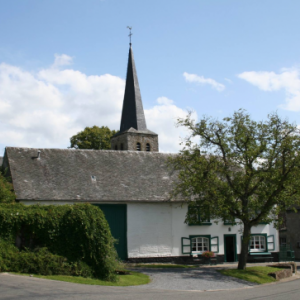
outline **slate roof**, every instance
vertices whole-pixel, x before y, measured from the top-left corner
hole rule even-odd
[[[143,107],[141,95],[138,80],[132,49],[131,45],[130,45],[128,62],[127,71],[125,91],[123,103],[122,114],[120,128],[120,132],[124,132],[132,127],[139,131],[147,130],[146,122]]]
[[[154,132],[147,129],[145,130],[137,130],[131,127],[131,128],[122,132],[120,132],[120,131],[116,133],[113,137],[115,137],[121,135],[125,133],[134,133],[139,134],[150,135],[154,135],[158,136],[159,135]]]
[[[156,202],[169,201],[169,193],[172,189],[176,176],[166,164],[169,156],[175,155],[154,152],[117,151],[109,150],[85,150],[63,149],[42,149],[6,147],[5,159],[8,163],[14,187],[18,200],[44,200],[67,201],[112,202]],[[38,150],[42,151],[38,160],[37,156]]]

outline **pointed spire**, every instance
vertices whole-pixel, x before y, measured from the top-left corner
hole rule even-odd
[[[145,117],[143,107],[141,96],[135,64],[133,54],[132,48],[130,43],[129,55],[127,71],[125,92],[124,96],[122,113],[120,129],[120,132],[130,129],[132,127],[139,131],[147,130]]]

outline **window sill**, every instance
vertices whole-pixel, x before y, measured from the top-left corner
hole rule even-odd
[[[271,255],[271,253],[269,252],[251,252],[248,254],[253,255]]]
[[[204,223],[192,224],[188,224],[188,226],[208,226],[213,224],[210,222],[202,222]]]

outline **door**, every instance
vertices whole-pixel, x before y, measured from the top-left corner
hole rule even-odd
[[[96,206],[100,208],[103,212],[110,227],[112,235],[117,241],[115,245],[118,255],[121,260],[125,260],[128,258],[127,253],[127,208],[126,204],[96,204]]]
[[[236,235],[234,234],[230,235],[224,235],[224,261],[227,262],[233,262],[237,261],[236,244]]]

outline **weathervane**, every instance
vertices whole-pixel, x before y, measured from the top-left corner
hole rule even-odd
[[[132,32],[131,34],[132,27],[128,26],[127,27],[130,31],[129,35],[128,35],[130,39],[130,47],[131,45],[131,40]]]

